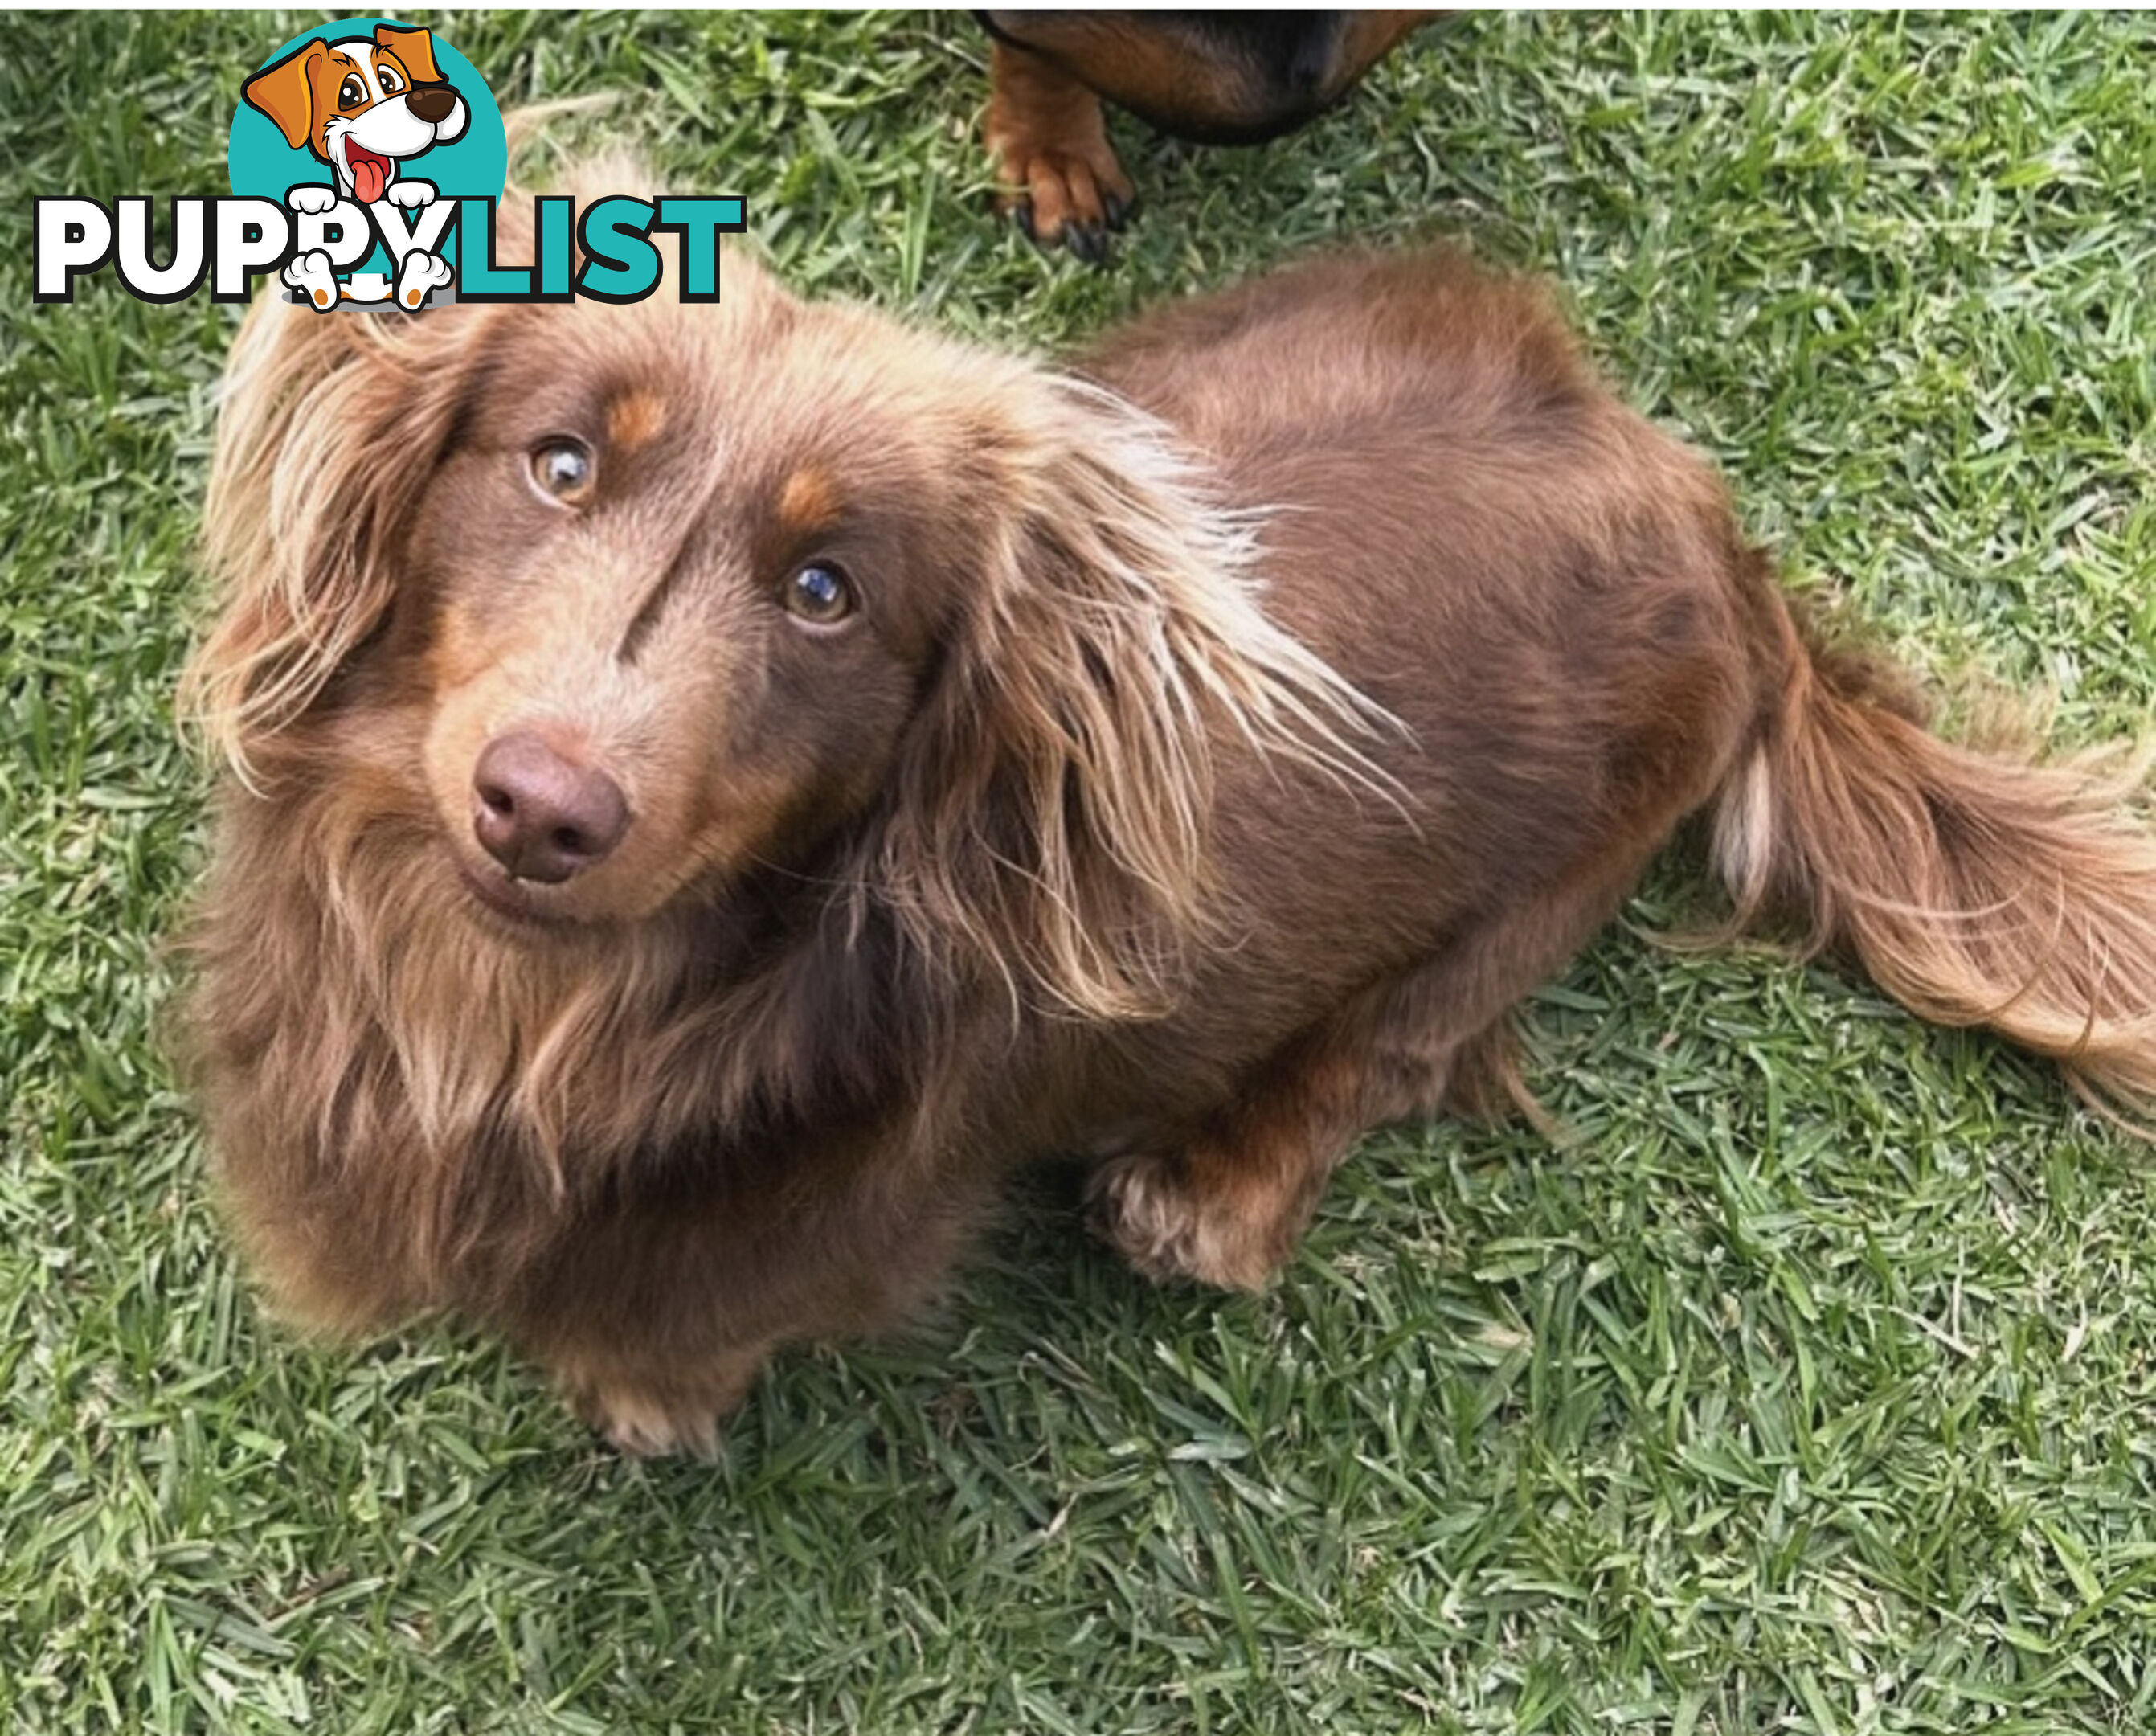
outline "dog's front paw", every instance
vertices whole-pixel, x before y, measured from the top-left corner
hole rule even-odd
[[[1010,177],[1024,192],[1005,200],[1005,208],[1030,239],[1044,248],[1062,242],[1073,254],[1089,264],[1101,265],[1108,258],[1108,233],[1121,230],[1133,204],[1133,192],[1111,151],[1097,159],[1056,150],[1041,150],[1026,157]]]
[[[1087,1181],[1087,1218],[1095,1232],[1119,1251],[1140,1274],[1158,1283],[1183,1278],[1225,1289],[1254,1291],[1261,1288],[1286,1257],[1277,1213],[1233,1191],[1196,1186],[1187,1156],[1132,1153],[1107,1159],[1094,1168]]]
[[[653,1394],[630,1388],[599,1388],[583,1396],[574,1406],[580,1417],[623,1455],[640,1459],[685,1455],[708,1459],[716,1453],[721,1417],[714,1411],[684,1408]]]
[[[437,197],[437,190],[432,183],[421,180],[399,179],[388,188],[386,196],[392,203],[409,208],[417,208],[433,203]]]
[[[292,186],[287,192],[285,203],[291,210],[302,214],[321,214],[329,212],[337,203],[338,196],[334,187],[316,184]]]
[[[288,287],[302,292],[318,311],[326,311],[336,306],[340,296],[340,287],[326,251],[316,249],[295,257],[284,270],[280,279]]]
[[[434,254],[416,251],[407,255],[397,275],[396,299],[400,306],[411,311],[419,308],[434,289],[449,283],[453,270],[446,259]]]
[[[1134,204],[1134,190],[1109,142],[1097,96],[1036,55],[998,44],[993,62],[994,91],[983,121],[983,138],[1005,192],[998,204],[1032,239],[1045,249],[1062,242],[1079,258],[1097,265],[1107,258],[1109,231],[1120,230]]]
[[[708,1459],[716,1454],[721,1423],[739,1406],[762,1367],[763,1355],[755,1353],[725,1358],[701,1367],[655,1379],[597,1362],[557,1368],[557,1384],[570,1409],[619,1451],[629,1456],[648,1458],[685,1454]]]

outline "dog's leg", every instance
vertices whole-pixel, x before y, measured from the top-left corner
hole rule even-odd
[[[724,1421],[745,1398],[772,1353],[785,1344],[881,1330],[910,1314],[936,1291],[995,1195],[992,1174],[924,1174],[912,1187],[892,1184],[900,1163],[889,1138],[869,1133],[828,1168],[813,1193],[754,1182],[727,1186],[721,1164],[706,1189],[662,1189],[621,1210],[579,1219],[483,1311],[550,1374],[572,1410],[621,1451],[642,1456],[712,1451]]]
[[[1087,1192],[1092,1225],[1142,1273],[1158,1281],[1182,1277],[1233,1289],[1257,1289],[1291,1256],[1332,1172],[1365,1131],[1381,1123],[1435,1112],[1470,1045],[1489,1035],[1522,998],[1553,973],[1609,918],[1639,876],[1656,839],[1502,913],[1455,941],[1419,967],[1364,992],[1336,1015],[1292,1040],[1253,1074],[1242,1097],[1208,1119],[1176,1150],[1130,1152],[1106,1158],[1091,1174]]]
[[[983,123],[984,142],[999,165],[999,177],[1009,192],[1002,203],[1037,244],[1047,248],[1062,240],[1080,257],[1096,263],[1106,256],[1106,229],[1120,229],[1134,193],[1107,139],[1101,103],[1095,93],[1041,56],[1000,39],[992,46],[992,93]]]
[[[1329,1033],[1290,1045],[1240,1102],[1211,1119],[1176,1150],[1128,1152],[1100,1163],[1088,1179],[1089,1215],[1095,1229],[1143,1275],[1158,1282],[1184,1277],[1227,1289],[1260,1288],[1291,1254],[1331,1174],[1365,1127],[1384,1117],[1368,1113],[1367,1057]],[[1431,1103],[1441,1094],[1453,1046],[1440,1038],[1424,1044],[1421,1067]]]

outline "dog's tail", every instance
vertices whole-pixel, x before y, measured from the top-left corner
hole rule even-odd
[[[2101,1112],[2156,1138],[2156,832],[2146,822],[2148,752],[2096,755],[2042,764],[2028,755],[1979,753],[1931,734],[1904,679],[1876,660],[1835,648],[1798,623],[1777,593],[1768,598],[1784,671],[1763,706],[1758,736],[1716,798],[1714,856],[1743,922],[1769,911],[1806,924],[1813,946],[1845,950],[1884,990],[1921,1016],[1944,1025],[1984,1025],[2058,1063],[2076,1091]]]

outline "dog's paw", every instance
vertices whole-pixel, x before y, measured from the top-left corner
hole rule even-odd
[[[417,251],[408,254],[398,270],[395,296],[399,306],[408,311],[415,311],[424,305],[433,290],[450,282],[453,273],[448,260],[435,254]]]
[[[649,1379],[608,1364],[592,1363],[557,1368],[556,1383],[569,1408],[618,1451],[631,1457],[647,1458],[685,1455],[709,1459],[717,1452],[722,1422],[741,1405],[761,1369],[764,1358],[760,1353],[741,1354],[662,1379]]]
[[[388,188],[386,196],[392,203],[408,208],[417,208],[433,203],[437,197],[437,188],[427,181],[399,179]]]
[[[578,1414],[619,1452],[630,1457],[651,1458],[683,1455],[707,1459],[716,1455],[721,1418],[716,1411],[685,1407],[630,1388],[595,1388],[575,1405]]]
[[[993,64],[994,90],[983,123],[983,142],[996,162],[1004,193],[998,204],[1038,244],[1047,249],[1061,242],[1082,259],[1098,264],[1106,259],[1108,231],[1121,229],[1134,205],[1134,191],[1108,140],[1099,98],[1040,58],[998,44]]]
[[[338,305],[340,289],[326,252],[317,249],[296,257],[285,268],[280,279],[288,287],[300,291],[318,311],[326,311]]]
[[[1134,206],[1134,189],[1104,138],[1096,149],[1073,150],[1051,146],[1037,146],[1004,158],[1006,183],[1015,190],[1004,198],[1003,207],[1029,239],[1045,249],[1062,243],[1075,256],[1090,264],[1101,264],[1107,257],[1109,232],[1120,232]]]
[[[1261,1288],[1282,1261],[1276,1213],[1251,1210],[1233,1194],[1194,1189],[1184,1158],[1140,1152],[1114,1157],[1095,1167],[1086,1182],[1087,1219],[1093,1230],[1143,1276],[1158,1283],[1186,1279],[1224,1289],[1253,1291]]]
[[[329,212],[339,200],[334,187],[314,184],[293,186],[287,192],[285,203],[291,210],[302,214],[321,214]]]

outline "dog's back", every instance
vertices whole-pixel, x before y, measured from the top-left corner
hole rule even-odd
[[[1510,1009],[1607,921],[1686,814],[1714,814],[1717,860],[1744,922],[1779,906],[1815,944],[1845,947],[1897,998],[1941,1023],[1987,1024],[2061,1061],[2098,1098],[2137,1107],[2150,1091],[2156,934],[2147,889],[2156,850],[2112,817],[2116,788],[2080,775],[1984,759],[1928,735],[1906,685],[1873,661],[1809,644],[1709,465],[1623,405],[1596,378],[1543,293],[1444,253],[1324,261],[1140,320],[1090,359],[1092,372],[1164,419],[1214,468],[1231,506],[1264,511],[1262,575],[1270,612],[1405,724],[1412,742],[1383,756],[1403,798],[1395,809],[1245,762],[1224,781],[1217,813],[1219,862],[1249,938],[1207,962],[1185,1012],[1143,1040],[1170,1077],[1203,1076],[1226,1036],[1272,1048],[1225,1089],[1235,1112],[1145,1130],[1095,1175],[1096,1210],[1106,1233],[1144,1271],[1255,1283],[1286,1256],[1330,1166],[1362,1127],[1465,1097],[1487,1101]]]
[[[1163,419],[1213,467],[1233,506],[1260,510],[1267,610],[1405,724],[1414,746],[1384,755],[1405,799],[1394,810],[1315,779],[1246,765],[1247,787],[1224,789],[1218,813],[1228,871],[1257,910],[1256,934],[1326,934],[1326,944],[1294,948],[1295,963],[1375,973],[1385,951],[1422,954],[1465,915],[1604,875],[1613,860],[1635,865],[1723,780],[1778,667],[1753,619],[1767,583],[1709,467],[1609,394],[1543,292],[1444,252],[1326,260],[1140,319],[1086,359],[1086,370]],[[1255,984],[1294,968],[1286,957],[1249,973]],[[1598,893],[1578,919],[1591,928],[1607,913]]]

